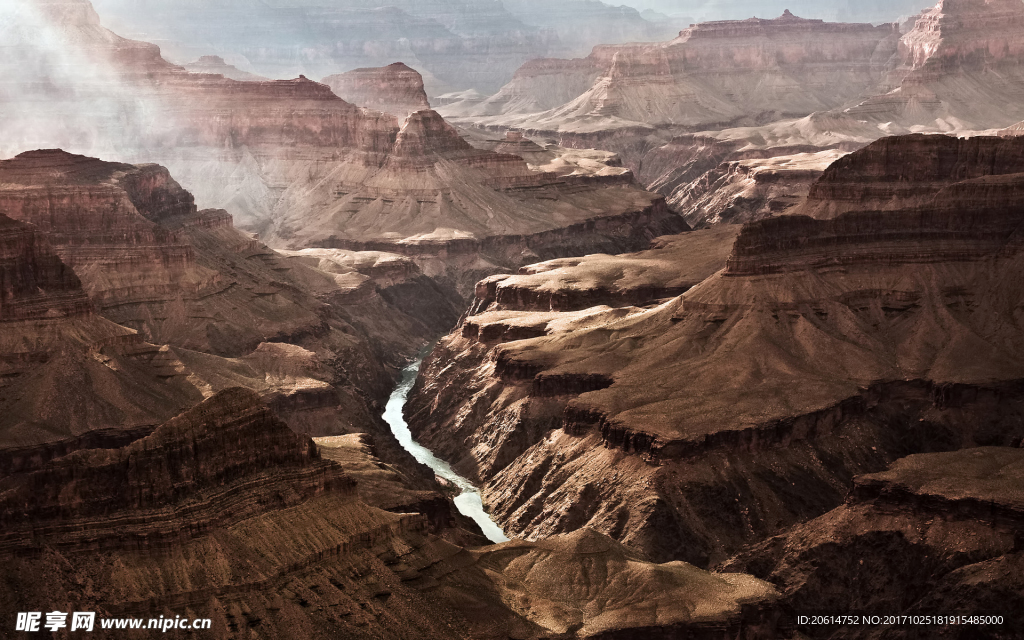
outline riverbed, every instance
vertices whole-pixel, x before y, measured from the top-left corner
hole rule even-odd
[[[400,444],[420,462],[431,468],[437,476],[443,478],[459,488],[461,492],[454,500],[455,505],[459,512],[475,521],[488,539],[496,543],[510,540],[484,509],[481,496],[478,489],[471,482],[454,471],[448,463],[435,456],[431,451],[414,440],[403,415],[403,411],[408,395],[415,383],[422,359],[417,359],[403,370],[401,380],[389,398],[383,417],[388,424]]]

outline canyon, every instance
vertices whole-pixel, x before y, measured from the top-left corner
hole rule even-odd
[[[1016,0],[943,0],[933,7],[797,3],[776,17],[698,21],[587,0],[411,3],[99,0],[15,0],[0,7],[0,390],[0,602],[5,612],[94,610],[102,617],[209,617],[215,638],[736,639],[1018,637],[1023,388],[1024,148],[1019,74],[1024,5]],[[961,615],[1000,616],[1000,621],[810,625],[804,615]],[[744,17],[765,7],[722,1],[692,4],[696,16]]]
[[[664,199],[639,187],[627,170],[546,171],[510,154],[475,148],[428,106],[422,77],[409,67],[396,65],[332,76],[326,80],[358,104],[340,99],[328,85],[309,80],[239,81],[211,71],[231,72],[212,58],[210,68],[196,74],[166,62],[154,46],[124,39],[103,28],[98,16],[86,0],[62,0],[33,6],[39,38],[56,40],[76,52],[75,66],[60,58],[45,66],[50,73],[102,74],[146,106],[137,117],[127,106],[100,104],[81,132],[48,129],[41,139],[21,139],[21,146],[65,149],[117,160],[158,162],[206,208],[226,210],[241,229],[258,233],[271,248],[290,250],[313,248],[380,251],[408,256],[425,273],[465,296],[481,275],[517,268],[531,261],[593,250],[616,252],[642,248],[653,236],[681,231],[687,225],[666,207]],[[48,117],[67,118],[83,110],[75,85],[56,84],[56,95],[34,95],[32,79],[14,85],[30,94],[9,97],[15,104],[48,103]],[[107,128],[123,131],[113,148],[92,140]],[[33,43],[18,39],[16,49],[28,56]],[[123,133],[125,116],[131,126]]]
[[[547,262],[481,281],[470,316],[432,352],[410,401],[409,424],[416,437],[482,486],[485,501],[507,532],[533,539],[588,526],[642,550],[653,558],[713,567],[741,549],[841,505],[854,476],[879,471],[903,455],[981,445],[1009,445],[1020,440],[1018,295],[1021,221],[1015,212],[1020,175],[1011,162],[1021,148],[1018,139],[912,136],[886,138],[839,160],[810,187],[827,205],[807,203],[806,212],[834,211],[846,197],[858,205],[834,215],[791,215],[671,236],[646,252]],[[870,193],[889,207],[872,211]],[[903,151],[921,160],[918,165],[899,160]],[[918,190],[914,197],[898,197],[903,188]],[[920,172],[919,181],[904,177],[907,170]]]
[[[496,132],[512,129],[570,147],[595,147],[617,153],[643,186],[663,195],[694,227],[762,219],[788,210],[802,199],[814,178],[840,154],[848,153],[884,136],[914,133],[990,134],[1021,121],[1020,36],[1024,10],[1017,1],[972,0],[940,3],[898,23],[878,24],[835,23],[797,17],[787,9],[780,17],[695,23],[670,42],[599,46],[586,58],[534,60],[522,66],[511,81],[492,96],[458,100],[437,107],[453,124]]]
[[[476,2],[468,0],[432,2],[348,0],[342,3],[307,0],[268,3],[219,0],[211,3],[123,0],[98,0],[95,4],[114,31],[160,44],[172,59],[182,62],[213,53],[245,64],[246,70],[273,78],[292,77],[301,74],[316,77],[403,61],[427,77],[431,96],[474,88],[490,92],[504,84],[518,66],[539,55],[585,55],[594,45],[611,42],[651,41],[671,37],[681,26],[673,20],[648,21],[634,9],[592,1],[560,0],[543,4],[527,0],[503,2]]]

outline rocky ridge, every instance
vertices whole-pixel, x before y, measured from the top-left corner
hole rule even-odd
[[[435,112],[427,110],[410,115],[397,135],[393,150],[379,169],[361,176],[358,182],[338,183],[306,196],[305,205],[277,221],[267,240],[290,248],[315,247],[394,252],[413,257],[428,274],[441,276],[465,290],[478,275],[515,268],[537,257],[555,257],[597,250],[620,250],[645,246],[654,236],[683,229],[686,225],[665,206],[664,199],[636,188],[627,177],[612,181],[603,176],[573,175],[562,176],[534,171],[518,156],[475,149]]]
[[[183,65],[186,70],[192,73],[199,73],[219,75],[229,79],[241,81],[269,81],[269,79],[259,75],[243,71],[234,66],[229,64],[220,56],[205,55],[200,57],[195,61],[191,63]]]
[[[991,173],[978,150],[994,142],[913,136],[878,142],[839,161],[849,170],[827,172],[815,185],[846,181],[855,186],[865,172],[878,177],[873,188],[904,183],[881,168],[879,149],[922,146],[941,157],[952,140],[951,161],[940,165],[949,184],[932,204],[906,204],[896,211],[850,211],[828,221],[789,215],[745,225],[729,251],[706,252],[710,230],[681,235],[672,264],[687,265],[687,253],[699,258],[707,277],[678,297],[642,302],[610,296],[575,296],[603,278],[603,265],[639,284],[652,277],[668,284],[671,269],[651,269],[650,254],[586,260],[480,284],[477,304],[461,329],[443,340],[425,366],[407,414],[413,432],[467,475],[485,483],[485,498],[506,530],[535,538],[588,525],[663,559],[680,558],[699,564],[713,563],[743,546],[833,508],[843,500],[853,475],[880,470],[901,455],[981,444],[1007,444],[1020,435],[1014,422],[1021,372],[1013,352],[1020,344],[1015,290],[1020,266],[1020,223],[1015,204],[1018,174],[974,180],[973,173]]]
[[[369,1],[350,2],[343,6],[326,6],[319,1],[294,1],[285,6],[233,1],[203,4],[203,19],[197,19],[195,10],[178,2],[152,2],[145,12],[132,11],[133,5],[125,0],[98,0],[97,5],[116,31],[159,39],[172,59],[193,59],[215,42],[218,52],[245,56],[259,73],[273,77],[288,77],[301,73],[313,78],[352,69],[378,67],[403,59],[427,77],[432,96],[473,87],[490,92],[504,84],[519,65],[539,55],[582,56],[598,43],[660,40],[672,36],[677,29],[645,20],[636,10],[595,2],[560,1],[542,4],[525,0],[509,3],[481,3],[464,0],[455,2]]]
[[[1021,563],[1019,534],[1021,517],[1020,471],[1024,453],[1017,447],[980,447],[945,453],[918,454],[899,460],[886,471],[858,477],[846,502],[837,509],[744,551],[725,565],[730,570],[750,570],[779,586],[787,606],[803,611],[823,611],[834,606],[862,611],[887,610],[913,616],[943,615],[951,609],[969,608],[981,615],[997,615],[1020,601],[1021,585],[1016,569]],[[1020,623],[1004,614],[1002,623],[990,626],[991,637],[1012,637],[1020,633]],[[910,629],[887,624],[878,629],[888,637],[903,638],[915,637]],[[958,637],[953,626],[936,625],[930,630],[931,638]],[[830,637],[859,637],[857,629],[849,626],[834,628]]]
[[[334,93],[343,99],[355,105],[389,113],[403,119],[415,112],[431,108],[424,89],[422,75],[399,61],[384,67],[358,69],[326,77],[321,81],[331,88]]]
[[[1019,28],[1024,12],[1018,2],[977,0],[969,2],[941,2],[902,24],[876,27],[798,19],[788,12],[776,20],[749,19],[696,24],[669,43],[598,47],[587,59],[535,61],[523,66],[510,83],[490,98],[458,101],[439,108],[458,125],[499,131],[513,128],[572,147],[596,147],[616,152],[644,186],[661,194],[695,226],[755,220],[787,212],[804,196],[811,181],[837,153],[847,153],[886,135],[937,132],[971,135],[1003,129],[1021,120]],[[823,154],[810,172],[776,170],[793,162],[791,155]],[[758,184],[755,174],[772,181]]]
[[[779,18],[699,23],[682,32],[670,42],[597,47],[586,60],[534,62],[520,70],[513,82],[489,100],[465,112],[456,106],[442,108],[442,113],[468,119],[483,125],[517,126],[528,130],[587,133],[634,129],[639,131],[672,125],[697,129],[751,123],[766,116],[799,116],[843,106],[873,88],[884,75],[886,62],[895,52],[899,34],[893,25],[844,24],[802,19],[787,12]],[[530,99],[554,79],[566,89],[583,87],[583,91],[556,105]],[[574,75],[575,81],[559,81],[562,75]]]
[[[651,237],[683,228],[659,198],[640,189],[625,175],[550,175],[534,170],[517,157],[473,149],[433,111],[420,111],[400,126],[395,116],[360,108],[336,96],[328,86],[305,79],[243,83],[213,74],[194,74],[169,64],[140,73],[128,62],[105,55],[113,42],[128,51],[150,49],[104,31],[86,0],[65,0],[61,6],[77,6],[84,11],[58,14],[60,31],[86,34],[66,43],[83,62],[110,69],[126,89],[151,99],[150,124],[139,129],[127,146],[131,154],[160,162],[205,205],[228,210],[241,228],[258,232],[271,246],[296,250],[314,247],[409,253],[430,276],[441,275],[465,289],[483,273],[512,269],[532,260],[595,250],[619,251],[643,248]],[[69,136],[66,144],[79,149],[76,138]],[[68,107],[82,111],[80,102]]]
[[[163,614],[212,619],[212,638],[236,637],[238,633],[267,633],[281,638],[374,637],[472,638],[525,637],[626,637],[651,626],[702,631],[715,638],[746,627],[773,628],[774,589],[758,580],[737,574],[716,576],[678,563],[660,566],[643,561],[598,533],[586,532],[540,544],[518,543],[469,551],[430,533],[427,520],[419,514],[391,513],[366,504],[359,496],[357,482],[306,437],[294,434],[252,391],[229,388],[129,443],[113,448],[82,448],[51,460],[38,460],[1,478],[2,508],[5,588],[0,593],[4,607],[90,608],[103,616],[155,618]],[[532,557],[582,575],[601,566],[607,578],[552,592],[553,584],[534,587],[538,606],[523,609],[511,604],[508,598],[536,581],[521,568]],[[665,601],[658,611],[636,612],[630,606],[637,593],[659,592],[667,584],[688,595],[697,587],[701,595],[681,607]],[[615,576],[629,575],[628,590]]]

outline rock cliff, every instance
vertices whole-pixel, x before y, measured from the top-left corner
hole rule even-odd
[[[861,611],[888,610],[894,615],[935,616],[954,610],[978,611],[978,615],[1003,615],[1002,623],[988,626],[994,637],[1012,637],[1021,633],[1020,622],[1001,613],[1021,603],[1019,530],[1023,516],[1019,484],[1024,452],[1020,448],[982,447],[947,453],[918,454],[896,461],[888,471],[857,477],[845,505],[745,551],[725,564],[730,570],[750,570],[778,585],[787,604],[797,611],[824,611],[832,607]],[[888,637],[912,638],[915,632],[904,626],[885,623],[878,629]],[[929,637],[952,638],[959,634],[952,625],[930,625]],[[830,628],[831,637],[846,638],[857,637],[859,630],[851,625]]]
[[[430,108],[421,75],[403,63],[397,62],[384,67],[358,69],[326,77],[322,82],[331,88],[334,93],[350,103],[396,115],[402,120],[412,113]]]
[[[3,447],[30,445],[78,436],[97,429],[113,427],[133,429],[155,424],[202,398],[198,390],[186,381],[177,361],[167,350],[144,342],[136,332],[98,316],[74,270],[60,259],[41,229],[0,215],[0,436]]]
[[[412,430],[466,474],[486,483],[485,498],[506,530],[535,538],[587,524],[663,559],[680,558],[702,565],[840,504],[854,474],[878,471],[901,455],[978,444],[1008,444],[1021,435],[1015,422],[1020,378],[1016,292],[1021,264],[1018,174],[972,178],[977,173],[994,174],[987,153],[966,153],[953,177],[931,204],[908,203],[893,211],[853,210],[826,221],[789,215],[749,224],[738,235],[728,259],[708,231],[683,234],[676,242],[675,273],[703,280],[678,297],[657,301],[667,290],[651,287],[648,302],[585,293],[608,272],[643,283],[648,277],[671,285],[672,268],[651,269],[649,253],[530,268],[523,275],[482,282],[479,302],[460,330],[444,339],[429,360],[408,411]],[[886,173],[876,147],[870,147],[837,161],[877,176],[873,187],[904,185],[895,173]],[[950,138],[910,136],[886,143],[924,146],[941,156]],[[988,148],[992,140],[966,141],[965,149]],[[816,184],[825,184],[843,173],[829,169]]]
[[[913,135],[883,138],[861,150],[834,163],[810,189],[806,201],[793,211],[818,218],[831,218],[847,211],[864,210],[883,211],[932,206],[944,207],[950,204],[949,196],[980,198],[995,196],[993,189],[1006,189],[1015,179],[1012,175],[1024,172],[1024,144],[1017,138],[982,137],[960,138],[949,136]]]
[[[778,18],[699,23],[681,32],[675,40],[657,44],[636,44],[596,47],[587,60],[549,61],[524,67],[497,96],[466,112],[447,106],[441,112],[472,118],[476,123],[523,127],[529,130],[581,133],[672,126],[710,128],[785,116],[799,116],[847,105],[875,86],[884,76],[888,59],[895,53],[899,34],[893,25],[843,24],[797,18],[788,12]],[[560,83],[564,91],[593,83],[556,106],[531,96],[549,85],[547,80],[569,74],[577,80]]]
[[[423,515],[386,512],[363,501],[356,481],[306,437],[294,434],[251,390],[227,389],[130,442],[107,448],[84,446],[51,460],[30,452],[27,465],[0,476],[0,520],[5,524],[0,546],[5,556],[0,603],[11,610],[94,610],[100,618],[134,616],[147,620],[162,615],[212,619],[211,637],[228,638],[243,633],[263,633],[281,638],[433,638],[566,637],[634,637],[638,633],[698,632],[715,639],[746,630],[773,631],[775,590],[760,580],[741,574],[711,574],[680,563],[653,565],[597,533],[585,532],[541,544],[519,543],[468,550],[432,534]],[[556,584],[531,574],[527,565],[540,562],[556,568],[574,580]],[[357,469],[357,476],[374,492],[373,477]],[[529,591],[534,607],[509,597]],[[657,609],[636,608],[641,599],[650,604],[657,593]],[[113,633],[96,628],[99,638]]]
[[[49,35],[76,53],[78,64],[91,74],[101,69],[116,79],[111,86],[146,98],[144,114],[126,116],[136,130],[105,157],[142,157],[165,165],[204,207],[225,208],[241,228],[258,232],[273,246],[291,249],[318,247],[412,253],[424,271],[466,289],[482,275],[515,268],[531,260],[592,251],[621,251],[643,248],[651,237],[683,228],[661,199],[636,187],[624,172],[614,181],[603,175],[554,176],[533,169],[516,156],[473,149],[434,112],[423,110],[400,126],[395,116],[360,108],[336,96],[328,86],[305,79],[243,83],[219,75],[190,73],[172,65],[139,67],[128,54],[113,60],[107,53],[112,46],[128,52],[140,47],[101,28],[86,0],[66,0],[84,11],[56,15]],[[125,108],[99,109],[109,104],[97,102],[98,115],[90,116],[83,129],[98,123],[113,130],[120,130]],[[51,135],[74,149],[89,146],[77,132],[49,129]],[[75,113],[82,111],[82,101],[72,92],[48,108]],[[66,74],[67,66],[59,58],[45,68]]]
[[[233,229],[230,214],[216,210],[197,211],[192,197],[161,166],[112,163],[55,150],[30,152],[0,163],[0,208],[33,227],[10,221],[9,263],[5,261],[3,315],[7,326],[0,354],[6,364],[2,392],[4,441],[12,444],[61,443],[96,432],[136,431],[160,422],[217,391],[240,386],[256,391],[299,432],[323,435],[359,432],[375,436],[382,459],[408,466],[410,482],[429,489],[431,475],[411,462],[380,419],[380,407],[390,392],[396,370],[431,337],[455,324],[461,300],[426,277],[410,260],[394,256],[398,269],[386,268],[381,256],[349,252],[348,261],[321,262],[275,253],[253,237]]]
[[[471,286],[470,278],[516,267],[538,257],[555,257],[597,250],[614,251],[643,247],[655,236],[680,230],[686,225],[665,206],[664,199],[635,187],[630,180],[607,181],[601,176],[561,176],[533,171],[521,157],[474,148],[434,111],[424,110],[409,116],[396,137],[394,147],[380,168],[359,175],[357,182],[340,170],[294,204],[274,224],[268,241],[295,249],[308,246],[395,252],[413,257],[429,274],[446,276],[463,290]]]
[[[1024,39],[1021,28],[1024,23],[1024,7],[1012,0],[942,0],[918,17],[912,29],[902,36],[886,84],[890,90],[868,100],[850,111],[857,117],[876,122],[895,121],[910,125],[936,126],[941,130],[1002,128],[1017,122],[1024,113],[1019,106],[1023,83],[1019,69],[1024,51]]]

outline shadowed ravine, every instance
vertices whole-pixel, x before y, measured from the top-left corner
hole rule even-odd
[[[383,417],[390,427],[400,444],[420,462],[428,466],[439,476],[452,483],[460,489],[461,493],[454,500],[455,505],[462,514],[474,520],[480,527],[486,537],[496,543],[510,540],[484,509],[479,491],[471,482],[454,471],[448,463],[435,456],[431,451],[414,441],[403,415],[403,411],[408,395],[415,383],[422,359],[418,358],[403,370],[401,380],[389,398]]]

